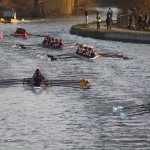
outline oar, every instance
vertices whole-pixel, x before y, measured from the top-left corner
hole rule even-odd
[[[13,82],[19,82],[24,80],[22,79],[3,79],[5,80],[0,80],[0,83]]]
[[[76,58],[75,54],[74,56],[72,55],[72,56],[67,56],[67,54],[65,54],[64,55],[62,54],[62,55],[53,56],[53,55],[47,54],[47,57],[51,58],[51,61],[54,61],[60,59]],[[63,56],[66,56],[66,57],[63,57]],[[62,57],[61,56],[62,56]]]
[[[89,88],[89,81],[87,80],[81,79],[83,80],[71,80],[73,81],[69,80],[45,80],[45,85],[50,86],[71,86],[69,87],[74,86],[75,86],[75,85],[80,87],[81,88]]]
[[[128,57],[124,56],[121,54],[100,54],[102,53],[98,54],[101,55],[103,57],[107,57],[116,58],[129,59]]]
[[[6,79],[0,80],[0,85],[5,84],[17,84],[15,83],[20,84],[31,81],[33,79],[31,78],[26,78],[22,79]]]
[[[120,112],[119,116],[121,117],[119,118],[123,120],[128,119],[128,117],[135,116],[135,115],[139,115],[143,114],[150,113],[150,110],[144,110],[142,111],[128,114],[123,112]]]
[[[126,107],[121,106],[113,107],[112,111],[115,113],[121,112],[123,109],[132,109],[145,108],[150,107],[150,103],[147,104],[135,105],[134,106]]]
[[[0,82],[13,81],[23,80],[21,79],[3,79],[1,80],[0,81]]]
[[[69,43],[71,44],[67,43],[63,43],[65,44],[65,49],[70,49],[75,47],[79,45],[78,43]]]
[[[42,82],[46,85],[44,86],[59,86],[78,87],[85,89],[89,88],[89,81],[87,80],[81,79],[83,80],[45,80]],[[21,84],[32,84],[32,78],[26,78],[22,79],[8,79],[0,80],[0,85],[6,85]]]
[[[53,57],[66,56],[74,55],[74,53],[65,53],[67,54],[62,54],[54,56],[49,54],[47,54],[48,56]]]
[[[2,39],[6,37],[10,37],[10,35],[0,35],[0,36]]]
[[[89,84],[89,81],[84,79],[80,79],[82,80],[45,80],[46,83],[51,83],[49,84],[54,83],[80,83]]]
[[[28,33],[29,36],[36,36],[41,37],[45,37],[47,35],[41,35]]]
[[[56,58],[57,57],[51,56],[47,56],[52,59],[51,60],[51,61],[55,61],[59,59],[64,59],[73,58],[75,58],[70,56],[66,57]]]
[[[25,49],[29,47],[31,47],[42,46],[42,44],[34,44],[28,45],[20,44],[16,44],[11,47],[19,47],[23,49]]]
[[[77,46],[80,44],[78,43],[70,43],[72,42],[68,43],[67,42],[63,44],[67,45],[71,45],[70,46],[74,45]]]
[[[55,80],[45,80],[45,82],[52,82],[50,81],[57,83],[76,83],[80,81],[81,80],[57,80],[53,79]],[[83,78],[83,80],[84,80],[84,79]]]

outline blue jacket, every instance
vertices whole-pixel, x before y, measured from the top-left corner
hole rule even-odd
[[[111,17],[107,17],[106,19],[106,23],[107,25],[111,25],[112,21]]]

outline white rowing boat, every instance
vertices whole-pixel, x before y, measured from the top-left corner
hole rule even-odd
[[[37,86],[32,86],[33,92],[37,94],[40,94],[44,89],[45,91],[45,87],[43,86],[35,87]]]

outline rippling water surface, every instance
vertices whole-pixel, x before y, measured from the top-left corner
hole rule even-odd
[[[150,118],[149,114],[140,115],[131,117],[127,120],[120,120],[119,116],[112,113],[112,107],[117,105],[126,106],[142,104],[147,104],[150,100],[150,45],[106,41],[87,38],[69,34],[70,26],[84,21],[82,17],[65,17],[60,19],[35,20],[19,24],[0,24],[0,33],[9,34],[14,32],[18,26],[26,29],[30,33],[43,35],[48,34],[54,37],[61,39],[67,43],[84,43],[93,46],[98,53],[120,53],[132,59],[127,60],[108,58],[101,58],[91,62],[87,60],[77,58],[63,59],[56,61],[51,61],[46,58],[46,54],[56,55],[75,52],[76,48],[67,49],[62,51],[53,50],[41,48],[33,49],[25,49],[11,48],[16,43],[28,44],[41,43],[43,38],[39,37],[31,38],[24,40],[12,37],[8,37],[4,40],[0,42],[0,53],[1,57],[0,61],[1,79],[20,78],[31,77],[37,67],[40,69],[48,79],[88,79],[92,85],[90,89],[85,90],[81,89],[62,87],[50,87],[42,93],[37,95],[26,85],[8,86],[0,87],[0,150],[78,150],[82,149],[89,150],[150,150]]]

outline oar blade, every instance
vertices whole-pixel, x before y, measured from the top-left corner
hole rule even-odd
[[[114,112],[112,113],[117,113],[121,112],[124,107],[120,106],[116,106],[118,107],[113,107],[112,111]]]
[[[122,112],[118,115],[120,115],[120,119],[123,120],[124,120],[128,119],[128,115],[125,113]]]
[[[81,79],[83,80],[79,80],[79,84],[80,88],[86,89],[90,88],[89,81],[87,80]]]
[[[113,113],[118,113],[119,111],[117,107],[113,107],[112,110]]]

